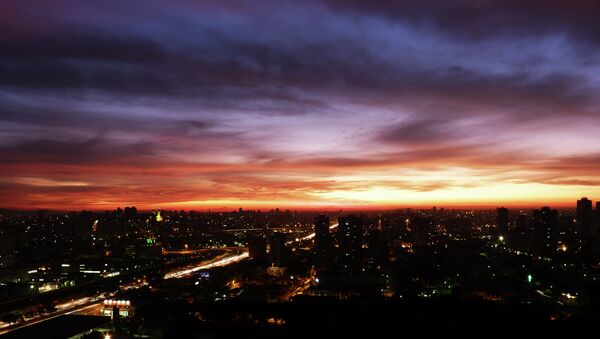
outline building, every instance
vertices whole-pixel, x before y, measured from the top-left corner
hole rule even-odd
[[[544,207],[539,210],[534,211],[532,223],[533,224],[534,244],[534,251],[537,255],[545,257],[551,257],[556,253],[557,241],[558,215],[559,217],[558,211],[551,209],[548,207]]]
[[[576,219],[578,227],[578,232],[582,238],[589,237],[593,228],[594,222],[594,218],[592,206],[592,201],[585,197],[577,201]]]
[[[15,227],[11,227],[0,224],[0,269],[9,266],[13,262],[16,249],[17,238]]]
[[[256,260],[265,260],[267,256],[266,247],[266,240],[264,235],[260,235],[256,236],[251,236],[248,240],[249,258]]]
[[[338,220],[337,242],[338,240],[340,261],[345,268],[350,269],[355,269],[359,268],[361,260],[361,252],[363,241],[363,220],[359,217],[350,215],[352,216],[340,217]]]
[[[110,300],[108,299],[103,302],[102,316],[110,316],[114,318],[115,316],[122,317],[130,317],[133,312],[130,300]]]
[[[136,247],[135,246],[135,251],[136,255],[142,258],[158,258],[162,256],[162,244],[158,242],[155,237],[145,238],[145,241],[138,243]]]
[[[507,208],[501,207],[496,210],[497,215],[496,216],[496,220],[497,232],[499,237],[506,237],[508,233],[509,217],[509,211]]]
[[[379,229],[370,229],[367,234],[367,254],[369,267],[372,269],[375,268],[379,269],[383,265],[387,264],[389,256],[389,248],[387,240],[385,235],[383,231]]]
[[[588,255],[592,250],[591,246],[593,233],[594,223],[595,225],[592,201],[585,197],[577,201],[576,216],[576,228],[580,246],[580,252],[585,255]]]
[[[600,201],[598,202],[596,202],[596,224],[598,229],[600,229]]]
[[[281,266],[287,261],[288,257],[288,249],[286,245],[286,238],[284,233],[275,232],[270,235],[269,240],[269,257],[271,262],[277,266]]]
[[[334,259],[333,240],[329,231],[330,225],[330,218],[325,215],[320,215],[315,217],[314,224],[315,237],[314,240],[314,247],[313,251],[315,256],[315,265],[320,268],[326,267],[332,264]]]
[[[316,249],[322,248],[327,245],[328,242],[330,242],[330,235],[329,231],[330,223],[330,218],[325,215],[320,215],[315,217],[314,224],[315,235],[315,239],[314,244]]]

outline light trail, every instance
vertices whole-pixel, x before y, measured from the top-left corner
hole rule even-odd
[[[299,242],[309,240],[314,238],[315,237],[315,233],[314,232],[309,234],[308,235],[301,238],[297,238],[286,242],[286,245],[289,245],[295,242]],[[332,230],[338,227],[338,223],[335,223],[328,228],[331,230]]]
[[[242,247],[212,247],[210,248],[186,249],[187,250],[163,250],[162,254],[171,254],[184,255],[200,253],[215,251],[221,251],[226,250],[224,251],[242,250],[246,248]]]
[[[247,251],[244,251],[243,253],[235,255],[230,254],[215,260],[211,260],[211,262],[204,264],[191,268],[181,270],[169,273],[165,275],[164,279],[181,278],[192,274],[200,270],[210,269],[216,267],[220,267],[229,265],[247,258],[249,255]]]
[[[38,317],[29,318],[17,324],[9,324],[0,322],[0,335],[4,334],[58,317],[62,315],[75,313],[88,310],[94,307],[97,307],[103,303],[97,301],[108,296],[103,293],[96,296],[82,298],[55,305],[57,311],[53,313]],[[226,266],[245,259],[248,257],[248,251],[246,249],[240,254],[227,253],[211,259],[196,267],[180,270],[166,274],[164,279],[179,278],[189,275],[200,270],[208,269],[218,267]],[[122,289],[138,289],[148,284],[143,280],[142,282],[135,282],[119,287]],[[241,248],[234,248],[235,251]],[[230,247],[228,250],[232,250]]]
[[[6,329],[1,331],[0,330],[0,335],[2,335],[19,329],[34,325],[64,315],[72,314],[98,305],[102,302],[96,302],[96,300],[90,301],[93,298],[82,298],[75,301],[70,302],[57,305],[56,306],[58,310],[56,312],[39,317],[35,317],[27,319],[19,323],[10,325],[10,324],[3,323],[0,329]],[[88,302],[81,304],[83,299],[88,299]]]

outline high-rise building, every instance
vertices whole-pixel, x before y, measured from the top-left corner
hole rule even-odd
[[[383,231],[379,229],[370,229],[367,234],[367,244],[368,248],[367,252],[368,256],[368,263],[371,269],[375,268],[379,269],[383,265],[387,263],[389,258],[389,248],[387,240],[385,235]]]
[[[330,223],[330,218],[325,215],[320,215],[315,218],[314,222],[315,232],[315,241],[314,239],[315,249],[318,250],[324,248],[330,240],[330,235],[329,231]]]
[[[256,260],[265,260],[267,255],[266,250],[266,239],[264,235],[260,235],[258,236],[253,236],[248,239],[249,258]]]
[[[128,219],[132,219],[136,217],[137,215],[137,209],[134,205],[133,207],[125,207],[124,212],[125,217]]]
[[[558,225],[558,217],[559,215],[557,210],[548,208],[550,207],[544,207],[539,210],[534,211],[533,220],[534,242],[534,250],[539,256],[550,257],[556,253],[557,241],[557,237],[556,237]]]
[[[533,248],[533,240],[530,224],[530,216],[522,211],[516,215],[513,228],[509,230],[508,243],[511,247],[522,250],[529,250]]]
[[[10,227],[0,224],[0,269],[1,269],[11,264],[14,257],[16,246],[16,236],[15,227]]]
[[[315,262],[316,266],[320,268],[328,266],[332,263],[334,259],[333,246],[333,241],[331,235],[329,231],[330,223],[330,218],[325,215],[320,215],[315,217],[314,224],[315,229],[314,248]]]
[[[582,237],[589,236],[593,227],[594,222],[594,218],[592,206],[592,201],[585,197],[577,201],[576,219],[578,227],[578,231]]]
[[[270,261],[274,264],[278,266],[282,266],[288,258],[288,249],[285,244],[286,240],[285,234],[277,232],[275,232],[270,235],[269,240],[269,253]]]
[[[516,217],[515,224],[515,229],[522,230],[530,229],[529,228],[529,219],[528,215],[522,212]]]
[[[599,230],[600,228],[600,201],[596,202],[596,225]]]
[[[359,217],[350,215],[346,217],[340,217],[338,220],[339,225],[338,226],[337,237],[340,253],[341,263],[347,268],[354,269],[359,267],[361,259],[361,251],[363,240],[363,220]]]
[[[592,235],[592,231],[594,227],[594,216],[593,212],[592,201],[585,197],[577,201],[576,218],[576,228],[579,240],[580,246],[580,252],[585,255],[589,255],[591,251]]]
[[[497,209],[497,211],[496,222],[498,235],[502,237],[506,237],[508,233],[509,215],[509,211],[507,208],[501,207]]]

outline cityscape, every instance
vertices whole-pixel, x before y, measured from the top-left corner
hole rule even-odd
[[[593,0],[437,0],[403,1],[307,0],[102,1],[60,0],[36,3],[10,0],[0,2],[0,339],[43,338],[50,339],[392,337],[488,336],[589,337],[600,317],[600,2]]]
[[[371,325],[393,328],[395,324],[387,312],[398,313],[416,323],[424,311],[431,319],[460,322],[462,317],[484,321],[492,315],[499,321],[546,320],[571,320],[594,321],[600,316],[598,305],[600,276],[600,205],[584,197],[577,201],[575,208],[553,209],[547,206],[532,210],[499,208],[474,210],[435,208],[370,211],[348,214],[342,211],[322,213],[281,210],[236,210],[229,212],[162,211],[139,211],[134,207],[102,212],[85,211],[64,213],[3,211],[0,232],[2,236],[1,267],[2,319],[0,330],[10,338],[12,333],[35,337],[48,330],[43,324],[74,316],[70,335],[90,336],[96,332],[117,337],[185,337],[188,333],[230,335],[245,332],[265,336],[300,330],[307,322],[325,330]],[[78,320],[77,316],[96,318]]]

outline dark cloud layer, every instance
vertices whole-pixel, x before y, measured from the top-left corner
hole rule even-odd
[[[580,39],[592,45],[600,44],[600,26],[596,15],[600,10],[600,4],[593,0],[572,1],[556,0],[456,0],[443,1],[429,0],[412,2],[392,1],[378,1],[368,2],[357,0],[327,0],[334,9],[348,10],[358,15],[368,12],[395,20],[406,20],[418,24],[426,24],[431,25],[455,37],[467,39],[487,39],[491,36],[512,37],[519,35],[541,36],[554,33],[565,33],[576,39]]]
[[[33,5],[18,1],[5,1],[0,14],[0,170],[0,188],[22,202],[0,201],[1,206],[57,206],[79,197],[82,206],[109,205],[125,203],[128,191],[140,205],[167,204],[207,205],[228,203],[281,204],[406,204],[412,191],[420,201],[444,199],[452,189],[473,190],[473,197],[461,197],[461,203],[472,203],[518,182],[525,200],[537,199],[534,186],[542,190],[556,189],[556,202],[596,189],[600,118],[600,4],[596,1],[521,0],[379,1],[171,1],[105,1],[96,4],[64,0]],[[171,177],[169,189],[157,184],[157,177]]]

